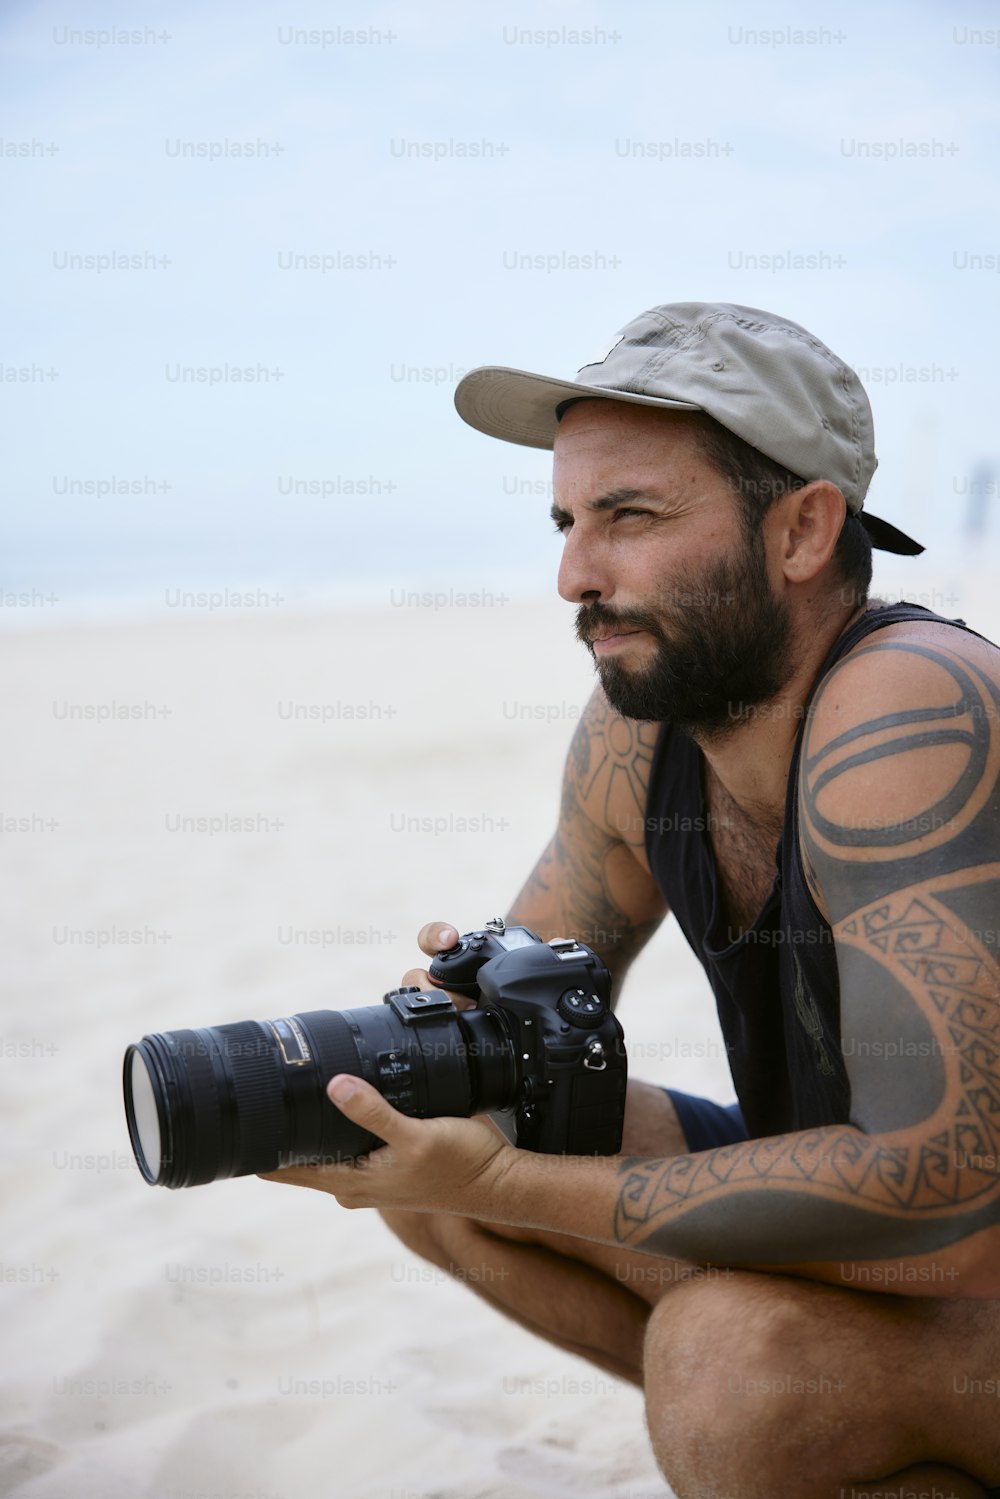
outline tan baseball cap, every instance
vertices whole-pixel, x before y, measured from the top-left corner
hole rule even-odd
[[[885,520],[863,513],[864,497],[877,464],[871,407],[859,377],[822,342],[798,324],[768,312],[735,304],[690,302],[655,306],[632,320],[569,380],[504,367],[486,366],[471,370],[457,383],[455,405],[465,422],[489,435],[521,445],[551,449],[564,405],[578,398],[600,398],[655,407],[705,412],[759,451],[803,479],[827,479],[842,490],[849,512],[860,517],[876,548],[916,556],[925,548]]]

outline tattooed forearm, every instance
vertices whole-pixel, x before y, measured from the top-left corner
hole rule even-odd
[[[865,1194],[854,1189],[857,1176],[874,1184],[881,1175],[889,1180],[904,1167],[893,1150],[878,1148],[858,1131],[834,1129],[776,1137],[671,1160],[631,1160],[623,1163],[614,1227],[615,1240],[648,1252],[734,1265],[786,1265],[871,1259],[931,1253],[997,1223],[995,1170],[981,1169],[981,1197],[959,1211],[929,1213],[917,1224],[912,1213],[874,1206]],[[707,1167],[714,1178],[710,1191],[678,1194],[678,1185]],[[773,1155],[759,1151],[764,1144]]]

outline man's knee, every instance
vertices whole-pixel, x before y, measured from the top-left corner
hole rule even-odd
[[[816,1412],[836,1402],[835,1379],[824,1365],[824,1346],[817,1306],[810,1306],[799,1285],[782,1277],[738,1271],[706,1271],[676,1287],[653,1308],[647,1326],[643,1362],[648,1430],[659,1463],[681,1499],[700,1491],[710,1472],[719,1483],[734,1476],[730,1464],[749,1465],[761,1475],[773,1469],[774,1482],[781,1482],[784,1463],[792,1460],[793,1434],[807,1408]],[[831,1400],[802,1402],[802,1392],[829,1393]]]
[[[702,1274],[678,1285],[653,1309],[647,1327],[644,1355],[647,1400],[652,1408],[677,1413],[679,1425],[689,1426],[688,1413],[702,1413],[706,1422],[711,1422],[717,1409],[726,1404],[727,1384],[732,1368],[744,1368],[759,1357],[760,1334],[755,1337],[745,1291],[742,1272],[706,1269]]]

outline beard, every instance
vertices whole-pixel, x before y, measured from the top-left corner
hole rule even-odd
[[[657,597],[651,610],[617,613],[599,604],[583,606],[578,613],[575,632],[593,654],[601,684],[610,705],[625,718],[646,722],[669,722],[694,738],[720,742],[748,721],[760,705],[773,700],[794,672],[789,646],[791,627],[788,607],[773,595],[767,573],[762,535],[747,533],[740,553],[714,561],[699,575],[684,570]],[[597,657],[588,637],[617,628],[646,630],[655,643],[654,656],[640,667],[628,668],[614,656]]]

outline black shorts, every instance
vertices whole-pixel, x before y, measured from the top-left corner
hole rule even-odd
[[[673,1103],[689,1149],[693,1153],[740,1142],[749,1138],[738,1103],[724,1106],[711,1100],[667,1088],[666,1092]]]

